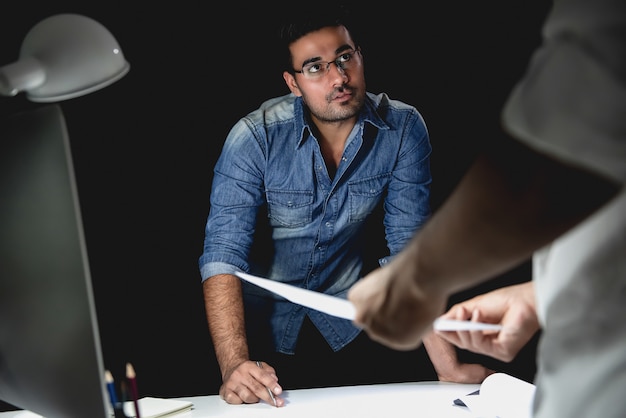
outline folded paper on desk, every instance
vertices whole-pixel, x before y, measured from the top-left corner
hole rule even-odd
[[[183,412],[190,411],[193,407],[193,403],[188,401],[163,398],[145,397],[138,400],[138,406],[141,418],[158,418],[171,417]],[[127,417],[136,417],[133,401],[128,401],[124,403],[124,412]]]
[[[532,384],[504,373],[494,373],[486,378],[482,383],[478,395],[473,395],[469,394],[458,399],[457,401],[462,401],[472,414],[472,416],[481,417],[516,418],[531,418],[533,401],[536,387]]]

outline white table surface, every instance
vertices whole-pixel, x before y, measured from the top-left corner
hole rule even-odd
[[[193,402],[193,410],[170,416],[174,418],[199,418],[222,417],[253,418],[276,417],[311,418],[401,418],[405,417],[434,418],[472,418],[473,414],[466,408],[453,405],[453,400],[478,389],[480,385],[437,382],[413,382],[409,383],[399,383],[308,389],[290,390],[283,393],[286,403],[282,408],[276,408],[263,402],[255,404],[229,405],[217,395],[174,398]],[[0,412],[0,418],[40,418],[40,416],[27,411]]]

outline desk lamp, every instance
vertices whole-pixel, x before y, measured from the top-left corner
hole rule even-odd
[[[0,67],[0,95],[14,96],[23,91],[29,100],[35,102],[53,102],[65,100],[84,95],[108,86],[128,73],[129,67],[116,40],[106,28],[91,18],[76,14],[59,14],[47,18],[35,25],[27,34],[22,44],[18,60],[13,63]]]
[[[68,135],[63,114],[57,102],[85,95],[110,85],[130,71],[119,46],[107,29],[92,19],[76,14],[58,14],[42,20],[29,31],[23,41],[18,60],[0,68],[0,96],[15,96],[22,91],[30,101],[51,104],[0,119],[0,268],[0,397],[2,401],[47,417],[88,417],[109,418],[111,409],[106,396],[102,355],[90,277]]]

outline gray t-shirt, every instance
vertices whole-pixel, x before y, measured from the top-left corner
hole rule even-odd
[[[623,188],[621,194],[591,218],[550,245],[536,252],[533,258],[533,269],[539,317],[543,330],[538,350],[534,416],[538,418],[575,417],[626,417],[626,193]],[[556,0],[544,27],[544,45],[534,54],[526,74],[513,91],[503,111],[504,128],[528,146],[553,157],[598,173],[623,185],[626,179],[626,0]]]

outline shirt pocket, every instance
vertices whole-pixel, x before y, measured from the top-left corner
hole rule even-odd
[[[272,225],[276,226],[291,227],[299,227],[307,224],[312,221],[313,200],[313,193],[309,191],[266,191],[268,206],[268,216]]]
[[[371,213],[382,198],[384,192],[389,181],[390,174],[385,174],[361,180],[353,181],[348,184],[349,212],[349,222],[362,222]]]

